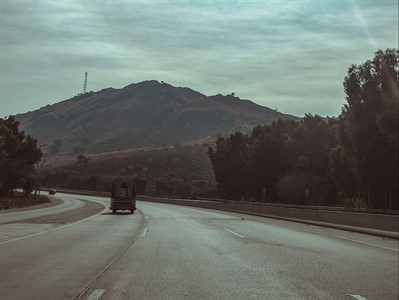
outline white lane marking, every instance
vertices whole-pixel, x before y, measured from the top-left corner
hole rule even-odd
[[[241,238],[243,238],[245,237],[237,233],[226,228],[223,229]]]
[[[102,295],[105,291],[104,289],[98,289],[94,291],[88,298],[88,300],[98,300]]]
[[[349,295],[358,300],[368,300],[368,299],[359,295]]]
[[[147,232],[148,228],[146,227],[143,232],[142,231],[141,237],[144,238]]]
[[[44,234],[50,232],[73,226],[89,220],[98,216],[108,210],[109,209],[102,204],[100,204],[104,206],[104,209],[100,212],[97,214],[81,220],[73,223],[68,224],[64,226],[56,227],[56,228],[41,232],[29,235],[22,237],[0,242],[0,245],[28,238]]]

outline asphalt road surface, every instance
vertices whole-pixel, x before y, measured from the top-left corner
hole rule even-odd
[[[315,226],[231,213],[149,202],[139,202],[136,214],[122,213],[114,214],[100,210],[91,217],[86,216],[82,222],[73,217],[69,223],[66,211],[60,224],[51,223],[52,228],[43,227],[42,232],[31,233],[22,229],[17,238],[9,237],[0,242],[0,299],[219,299],[398,299],[398,241]],[[26,212],[25,219],[19,219],[7,224],[0,224],[0,232],[7,226],[21,224],[27,219],[32,226],[43,225],[46,220],[39,216],[31,217],[38,212]],[[107,199],[86,196],[56,195],[61,198],[65,197],[107,205]],[[83,210],[88,205],[69,211]]]

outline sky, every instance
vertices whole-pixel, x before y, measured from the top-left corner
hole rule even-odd
[[[343,82],[350,64],[360,64],[372,58],[377,49],[398,48],[398,0],[274,0],[252,1],[236,0],[148,1],[120,0],[0,0],[0,118],[30,111],[68,99],[83,91],[84,75],[88,72],[87,91],[97,91],[110,87],[117,88],[147,80],[163,81],[174,86],[188,87],[209,96],[217,94],[229,94],[233,92],[237,96],[288,114],[299,116],[309,113],[325,116],[338,116],[345,101]]]

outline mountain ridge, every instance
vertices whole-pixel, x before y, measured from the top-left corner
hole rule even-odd
[[[248,132],[258,124],[267,124],[280,118],[285,119],[299,119],[298,117],[287,115],[257,104],[247,100],[242,100],[233,94],[208,96],[186,87],[175,87],[167,83],[151,80],[130,84],[120,89],[106,88],[99,91],[82,94],[54,104],[45,106],[32,112],[15,115],[16,119],[20,121],[20,126],[26,133],[38,138],[39,143],[47,143],[51,149],[50,154],[63,153],[98,153],[133,148],[166,146],[180,144],[191,144],[201,141],[211,140],[220,135],[225,135],[238,131]]]

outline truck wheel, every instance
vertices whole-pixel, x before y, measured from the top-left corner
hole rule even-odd
[[[134,210],[131,210],[131,214],[134,214]]]
[[[115,209],[111,212],[116,213],[116,210]]]

